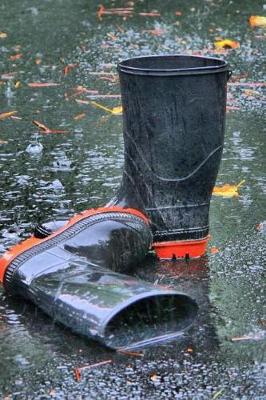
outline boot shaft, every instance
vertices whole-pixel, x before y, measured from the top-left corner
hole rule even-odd
[[[227,64],[221,60],[210,58],[186,56],[153,56],[151,57],[142,57],[124,61],[119,64],[119,71],[122,97],[125,152],[125,163],[122,183],[118,196],[118,203],[142,209],[151,219],[154,232],[154,241],[206,238],[208,231],[209,202],[217,175],[222,153],[225,125],[226,87],[229,72]]]

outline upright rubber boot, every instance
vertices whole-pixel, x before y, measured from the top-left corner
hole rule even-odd
[[[64,225],[46,238],[32,237],[8,250],[0,259],[0,279],[7,293],[29,299],[57,322],[61,323],[78,333],[97,340],[111,348],[131,348],[175,338],[192,324],[197,312],[197,305],[189,296],[167,288],[154,285],[117,272],[132,271],[136,264],[142,262],[151,244],[152,237],[147,218],[137,210],[115,207],[88,210],[75,216]]]
[[[214,58],[178,55],[165,55],[134,58],[122,61],[118,66],[121,88],[123,112],[123,125],[125,162],[122,183],[117,196],[108,205],[129,206],[143,211],[151,220],[153,232],[153,246],[159,258],[166,259],[182,257],[199,257],[205,254],[209,231],[209,212],[210,200],[220,164],[224,141],[227,81],[230,75],[229,68],[225,61]]]

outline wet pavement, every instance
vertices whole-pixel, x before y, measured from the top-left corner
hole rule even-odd
[[[229,85],[227,123],[225,148],[217,185],[245,183],[239,188],[239,196],[231,198],[213,197],[211,204],[211,238],[208,255],[199,261],[159,263],[150,258],[134,272],[138,276],[182,290],[197,300],[200,310],[198,319],[193,327],[175,342],[146,349],[140,356],[118,354],[107,350],[96,343],[84,339],[57,325],[31,304],[7,297],[0,288],[0,397],[7,399],[260,399],[265,398],[265,229],[257,226],[265,220],[265,138],[263,108],[265,97],[263,83],[263,56],[265,29],[249,27],[248,16],[265,14],[264,2],[221,1],[151,2],[103,2],[106,9],[114,7],[133,7],[132,16],[107,15],[97,18],[98,2],[81,0],[32,1],[2,0],[0,6],[0,84],[1,112],[17,111],[13,115],[0,121],[0,252],[28,236],[35,224],[40,221],[65,218],[88,207],[105,204],[114,194],[119,184],[123,162],[122,118],[100,108],[97,103],[110,109],[120,106],[119,89],[115,67],[119,60],[130,56],[160,53],[177,53],[213,55],[225,58],[230,64],[234,74]],[[240,42],[240,47],[232,50],[214,50],[214,42],[220,38],[232,39]],[[73,368],[108,360],[113,362],[83,371],[79,383],[74,379]],[[63,130],[67,133],[45,133],[33,123],[44,124],[51,130]],[[139,14],[155,10],[162,15],[148,16]],[[35,87],[40,83],[57,83],[57,86]]]

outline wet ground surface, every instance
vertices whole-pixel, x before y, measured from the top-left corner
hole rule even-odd
[[[0,394],[5,399],[164,399],[265,399],[265,226],[256,227],[265,220],[265,137],[263,111],[263,49],[266,31],[248,26],[248,16],[266,14],[263,2],[220,1],[152,2],[104,2],[105,8],[133,6],[133,15],[125,19],[117,15],[102,15],[102,19],[97,18],[98,2],[81,0],[21,1],[2,0],[0,6],[0,82],[1,112],[17,111],[13,116],[0,121],[0,252],[28,235],[37,222],[53,218],[60,219],[89,207],[105,204],[112,196],[119,184],[123,162],[122,121],[120,115],[114,115],[96,106],[93,101],[111,109],[120,105],[119,88],[115,68],[117,61],[130,56],[160,53],[176,53],[218,55],[230,62],[234,75],[229,88],[225,149],[217,184],[236,184],[245,179],[238,198],[213,197],[211,208],[211,240],[208,256],[200,261],[157,263],[150,259],[135,272],[149,281],[170,285],[188,293],[197,300],[200,307],[199,317],[194,327],[176,342],[146,349],[140,358],[111,352],[94,343],[74,335],[68,330],[56,325],[32,305],[7,297],[0,291]],[[234,39],[240,43],[240,48],[215,51],[213,42],[220,37]],[[107,360],[113,362],[83,372],[79,383],[73,377],[73,368]],[[31,120],[67,133],[43,133]],[[33,87],[28,84],[54,82],[59,86]],[[138,13],[159,11],[160,16],[143,16]]]

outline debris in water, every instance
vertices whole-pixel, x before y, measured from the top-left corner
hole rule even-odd
[[[81,114],[76,114],[78,115],[74,116],[74,120],[76,120],[77,121],[82,119],[86,117],[86,114],[84,113],[79,113]]]
[[[0,145],[3,144],[7,144],[9,142],[1,139],[0,140]]]
[[[210,250],[211,254],[217,254],[219,252],[219,248],[215,247],[214,245]]]
[[[15,61],[19,59],[22,58],[23,54],[21,53],[17,53],[17,54],[12,55],[8,58],[10,59],[8,60]]]
[[[253,27],[266,27],[266,17],[262,16],[250,16],[248,20],[250,26]]]
[[[59,86],[59,84],[58,83],[50,82],[31,82],[33,83],[28,83],[28,86],[34,88],[51,87]]]
[[[50,129],[45,125],[39,122],[40,121],[33,120],[32,123],[38,127],[40,131],[44,133],[49,134],[55,133],[56,134],[67,133],[67,131],[63,130],[58,130]]]
[[[266,233],[266,221],[264,221],[256,225],[256,230],[261,233]]]
[[[149,12],[142,12],[138,13],[139,16],[150,17],[158,17],[162,15],[156,10]]]
[[[100,366],[112,363],[112,359],[108,360],[93,364],[82,366],[84,367],[79,367],[74,369],[74,376],[77,381],[80,381],[81,379],[81,372],[87,369],[92,369],[97,367]]]
[[[71,71],[79,65],[76,63],[74,64],[73,62],[72,64],[68,64],[68,65],[64,67],[63,72],[63,73],[65,76],[69,74],[70,72]]]
[[[16,111],[12,111],[8,112],[0,113],[0,120],[3,120],[8,118],[12,116],[18,112]]]
[[[121,115],[122,113],[122,106],[118,106],[111,109],[100,104],[94,101],[91,101],[90,104],[94,105],[94,106],[99,108],[114,115]]]
[[[222,389],[217,392],[215,392],[212,398],[212,400],[215,400],[219,398],[217,397],[220,397],[224,391],[224,389]]]
[[[214,44],[216,49],[235,49],[240,47],[240,43],[234,40],[229,39],[225,39],[223,40],[219,40],[214,42]]]
[[[0,35],[0,39],[5,39],[7,37],[7,33],[6,32],[2,32],[1,30]]]
[[[245,181],[246,180],[242,180],[239,184],[235,185],[226,184],[222,186],[215,186],[213,191],[213,195],[217,196],[221,196],[227,198],[236,197],[240,196],[239,195],[238,189],[242,186]]]
[[[138,357],[144,357],[144,353],[139,351],[138,352],[136,351],[130,351],[122,349],[116,349],[117,353],[118,353],[129,356]]]

